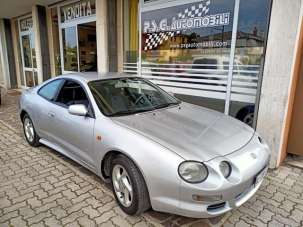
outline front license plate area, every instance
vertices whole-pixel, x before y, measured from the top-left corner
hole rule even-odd
[[[259,172],[256,176],[254,180],[254,186],[257,186],[262,180],[266,174],[267,170],[266,172],[267,169],[265,168]]]

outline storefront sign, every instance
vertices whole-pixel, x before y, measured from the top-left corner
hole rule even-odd
[[[144,51],[157,49],[170,38],[178,36],[183,38],[184,43],[172,43],[169,48],[185,49],[190,48],[219,47],[226,46],[227,44],[221,37],[221,42],[193,42],[193,35],[198,35],[200,36],[209,34],[205,29],[211,29],[218,30],[218,32],[223,32],[222,37],[227,27],[231,25],[231,21],[232,13],[230,9],[225,9],[221,6],[220,8],[214,4],[219,4],[212,0],[202,0],[198,2],[190,4],[179,5],[157,10],[145,11],[142,14],[142,31],[144,47],[143,48]],[[189,34],[192,34],[190,37]]]
[[[82,1],[80,2],[74,3],[74,4],[63,7],[61,13],[62,11],[61,16],[63,16],[62,21],[63,22],[65,22],[79,18],[93,15],[94,13],[95,15],[94,3],[93,3],[90,1]]]
[[[33,22],[32,18],[27,18],[20,21],[20,30],[23,31],[27,31],[33,27]]]
[[[177,19],[173,18],[169,26],[167,17],[163,19],[157,24],[155,20],[149,21],[144,21],[144,29],[143,29],[145,33],[155,32],[166,31],[175,31],[207,27],[221,26],[228,25],[229,23],[230,13],[222,13],[220,14],[212,15],[201,17],[203,16],[199,16],[191,18],[181,19]]]

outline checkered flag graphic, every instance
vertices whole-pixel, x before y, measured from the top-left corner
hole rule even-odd
[[[203,1],[198,4],[199,5],[194,5],[184,10],[184,12],[180,12],[178,15],[178,18],[181,19],[197,17],[201,17],[203,14],[207,14],[209,11],[210,0],[203,0]]]
[[[168,40],[168,38],[173,37],[177,34],[180,34],[180,31],[176,31],[172,32],[173,31],[166,31],[168,32],[163,32],[147,34],[148,37],[146,38],[144,47],[144,51],[151,50],[161,45],[164,41]],[[187,8],[182,12],[178,13],[178,19],[183,19],[187,18],[200,17],[204,14],[207,14],[209,11],[210,0],[202,0],[199,4],[191,6],[192,7]]]
[[[144,49],[145,51],[153,49],[159,46],[160,45],[169,38],[174,36],[176,34],[174,33],[179,33],[179,31],[175,32],[164,32],[148,34],[148,38],[146,38],[145,45]]]

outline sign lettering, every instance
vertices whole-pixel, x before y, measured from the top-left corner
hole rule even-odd
[[[63,13],[64,21],[65,22],[78,18],[89,16],[93,15],[93,7],[91,3],[91,1],[81,1],[83,2],[78,2],[72,5],[67,6],[63,8],[62,9]]]

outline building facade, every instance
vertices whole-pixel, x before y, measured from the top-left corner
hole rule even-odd
[[[300,143],[296,138],[300,130],[295,127],[299,121],[301,107],[297,97],[301,97],[300,92],[301,55],[300,51],[301,39],[302,1],[298,0],[289,1],[277,0],[175,0],[168,1],[160,0],[47,0],[35,1],[25,0],[21,8],[17,0],[5,1],[4,6],[0,11],[0,75],[0,83],[7,88],[28,88],[37,85],[50,78],[68,73],[93,71],[104,72],[124,72],[137,75],[149,79],[182,100],[216,110],[241,120],[257,130],[268,142],[272,150],[271,166],[276,167],[283,161],[287,153],[300,154]]]

